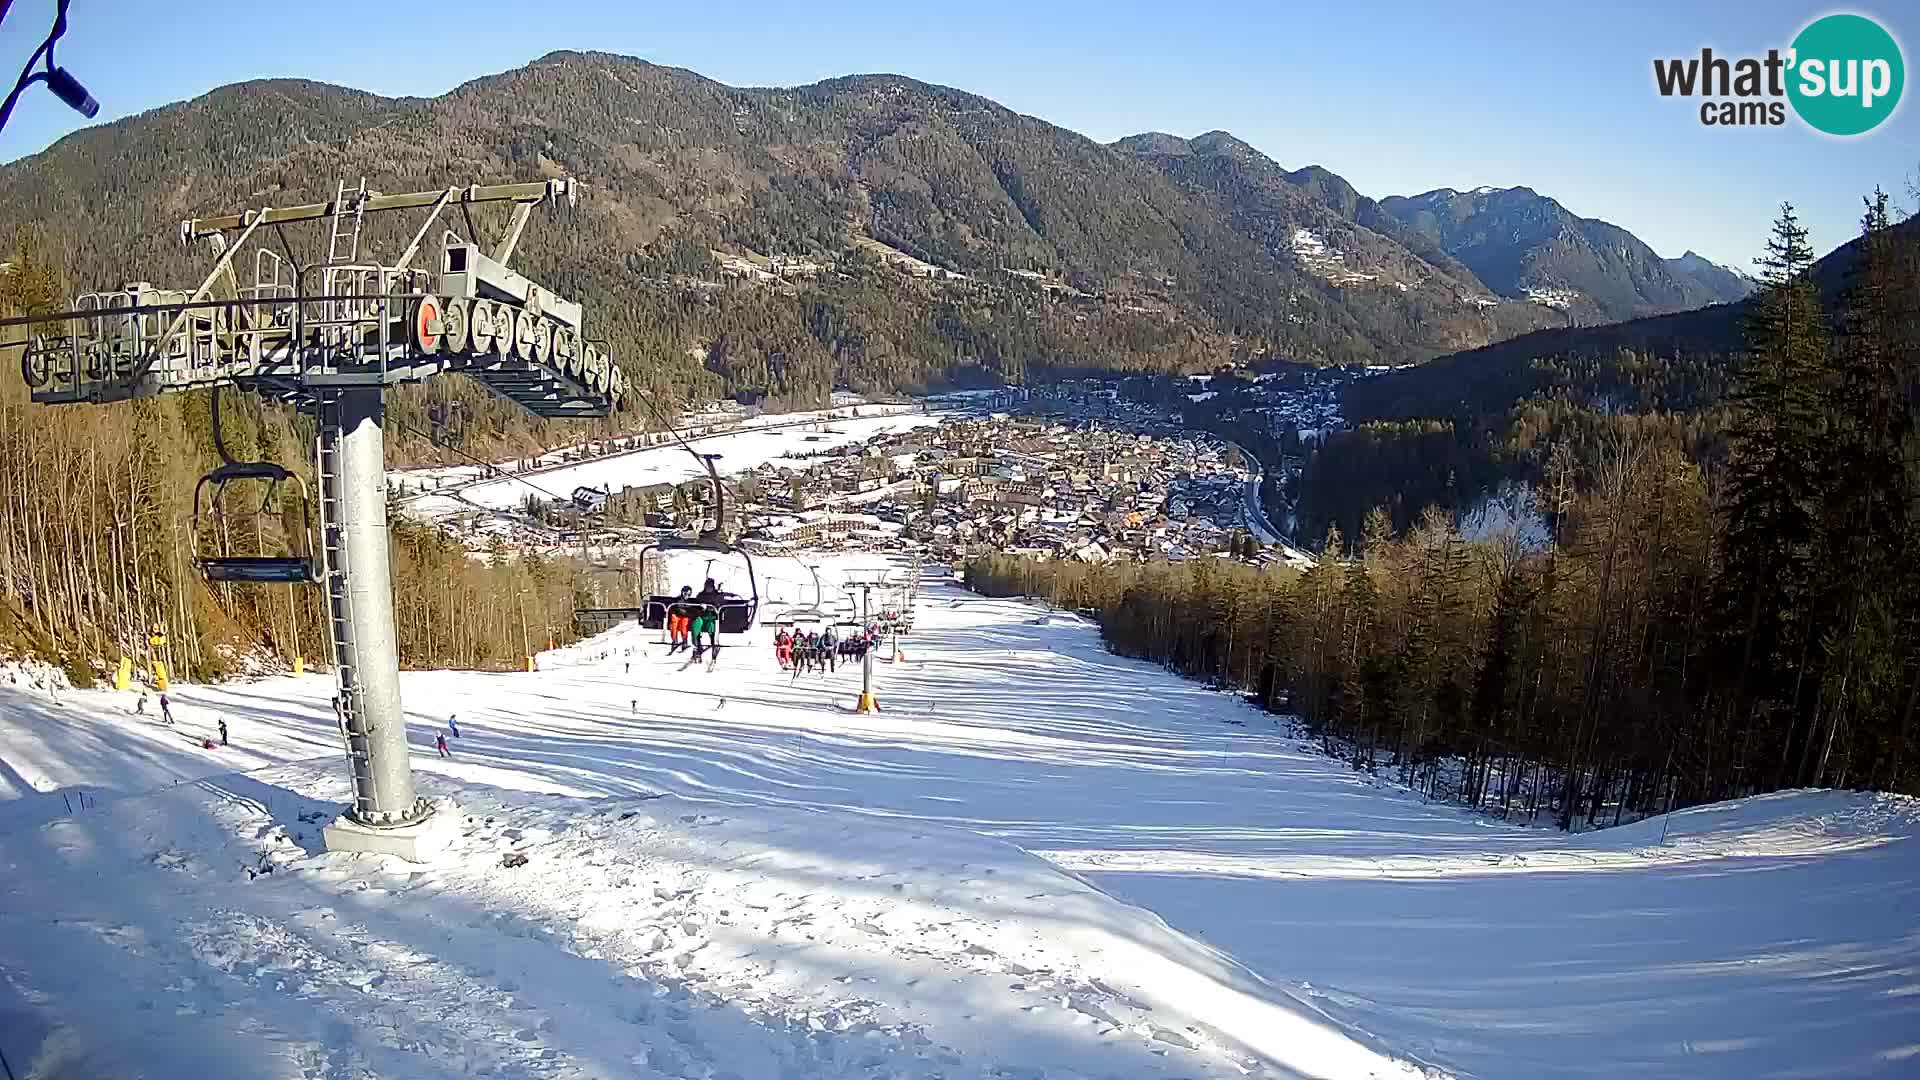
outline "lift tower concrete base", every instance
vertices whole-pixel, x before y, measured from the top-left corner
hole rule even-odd
[[[320,536],[309,548],[317,567],[300,558],[201,559],[211,580],[321,584],[339,690],[334,701],[353,781],[353,803],[325,833],[328,848],[427,858],[447,840],[453,822],[415,791],[399,685],[384,474],[384,407],[387,388],[452,372],[466,376],[540,417],[608,416],[626,396],[626,377],[603,349],[583,336],[581,305],[555,295],[507,267],[535,204],[573,205],[578,189],[567,179],[387,195],[338,185],[333,201],[286,208],[261,207],[182,223],[182,240],[209,242],[215,262],[196,289],[168,291],[140,281],[109,292],[82,294],[60,315],[0,320],[0,327],[34,324],[37,332],[24,344],[20,368],[34,401],[47,404],[105,403],[166,393],[233,387],[290,405],[315,416]],[[410,266],[442,211],[457,206],[471,234],[473,206],[509,203],[512,213],[489,252],[448,229],[438,243],[438,273]],[[397,211],[424,213],[402,254],[391,264],[358,260],[365,215]],[[326,223],[325,256],[299,263],[286,229],[302,223]],[[242,251],[251,251],[252,281],[244,284],[235,268]],[[279,245],[277,250],[255,239],[265,226]]]

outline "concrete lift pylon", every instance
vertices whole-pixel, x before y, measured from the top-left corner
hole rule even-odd
[[[386,388],[450,373],[463,374],[539,417],[609,416],[627,394],[626,378],[603,348],[584,337],[582,308],[507,268],[536,205],[574,205],[578,185],[563,178],[387,195],[341,186],[329,202],[282,208],[260,207],[181,223],[182,242],[208,241],[215,261],[195,289],[170,290],[135,281],[115,291],[80,294],[63,314],[0,320],[0,327],[34,326],[19,363],[33,401],[44,404],[103,403],[184,391],[234,386],[315,415],[322,565],[306,576],[324,587],[339,691],[335,701],[353,780],[354,803],[325,833],[330,850],[384,851],[417,860],[430,857],[452,823],[415,793],[399,687],[386,512],[383,418]],[[469,205],[511,202],[513,215],[491,250],[447,230],[438,273],[410,266],[441,212],[458,205],[473,233]],[[403,252],[391,264],[359,261],[361,226],[366,213],[426,211]],[[329,222],[326,257],[301,265],[286,238],[287,225]],[[253,283],[243,285],[234,265],[252,243]],[[265,229],[278,242],[278,252],[257,239]]]

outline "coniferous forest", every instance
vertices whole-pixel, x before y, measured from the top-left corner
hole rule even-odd
[[[965,565],[969,586],[988,595],[1032,595],[1094,614],[1111,649],[1248,692],[1272,711],[1296,714],[1327,748],[1365,768],[1388,768],[1434,796],[1575,827],[1775,789],[1817,785],[1920,792],[1920,362],[1920,246],[1893,228],[1886,196],[1876,193],[1865,205],[1860,251],[1834,309],[1822,305],[1805,231],[1787,206],[1768,239],[1761,293],[1744,320],[1744,351],[1731,363],[1726,403],[1687,415],[1625,414],[1534,401],[1515,411],[1545,448],[1534,495],[1550,534],[1542,546],[1513,535],[1468,541],[1450,514],[1431,504],[1408,526],[1382,506],[1365,513],[1355,534],[1330,524],[1320,561],[1306,572],[1214,562],[1098,567],[987,555]]]

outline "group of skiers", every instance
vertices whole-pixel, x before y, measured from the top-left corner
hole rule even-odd
[[[175,722],[171,710],[171,702],[166,692],[161,692],[158,698],[162,725],[173,726]],[[137,702],[135,710],[136,715],[146,715],[147,693],[143,690]]]
[[[210,736],[201,736],[200,741],[204,749],[229,746],[229,728],[225,717],[217,717],[218,743]],[[171,700],[165,691],[158,695],[159,718],[162,725],[171,727],[177,726],[171,708]],[[147,715],[148,694],[142,690],[134,709],[136,715]]]
[[[782,627],[776,634],[774,640],[776,658],[782,670],[793,670],[796,674],[811,670],[834,671],[838,660],[854,661],[862,659],[878,640],[879,627],[872,626],[843,637],[836,636],[831,626],[818,631],[797,631]]]
[[[669,606],[666,621],[670,644],[668,652],[670,656],[691,644],[693,660],[701,659],[708,649],[718,652],[719,604],[737,598],[720,589],[712,578],[707,578],[699,595],[694,595],[690,586],[683,586],[677,599]]]

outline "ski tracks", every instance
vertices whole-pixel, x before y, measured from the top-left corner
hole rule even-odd
[[[776,817],[706,811],[669,801],[613,804],[592,815],[557,808],[547,829],[537,795],[508,815],[468,815],[467,851],[443,883],[449,894],[489,896],[489,912],[475,915],[475,927],[509,938],[524,938],[603,965],[605,1014],[629,1025],[645,1045],[628,1059],[671,1077],[1018,1077],[1024,1080],[1074,1080],[1093,1077],[1245,1075],[1259,1066],[1218,1046],[1199,1028],[1154,1015],[1150,1006],[1078,971],[1070,954],[1039,939],[1005,902],[1014,893],[1023,912],[1057,898],[1011,878],[1004,865],[976,864],[969,876],[884,852],[883,830],[851,826],[822,845],[818,820],[796,827]],[[511,851],[529,856],[519,870],[480,873]],[[978,842],[997,861],[1019,853],[991,841]],[[1023,859],[1039,879],[1058,882],[1039,861]],[[865,842],[873,861],[848,862]],[[951,838],[919,846],[950,850]],[[578,1013],[580,993],[560,1008]]]
[[[935,1080],[1077,1080],[1244,1075],[1259,1068],[1081,969],[1069,947],[1049,945],[1028,916],[1078,887],[1004,843],[919,835],[858,820],[832,830],[817,816],[707,808],[666,799],[576,800],[534,795],[502,801],[466,791],[462,835],[446,859],[424,868],[376,857],[308,853],[304,824],[264,821],[258,808],[219,800],[185,833],[155,820],[131,831],[64,821],[39,839],[76,855],[59,880],[14,881],[15,914],[0,919],[9,936],[46,954],[19,972],[57,973],[65,956],[76,974],[35,987],[83,1040],[135,1061],[163,1039],[183,1045],[175,1059],[201,1054],[216,1071],[322,1080],[480,1075],[537,1080],[622,1076],[684,1080]],[[107,853],[122,870],[112,887],[152,896],[154,917],[138,924],[111,917],[113,897],[92,890]],[[104,988],[79,971],[125,971]]]

